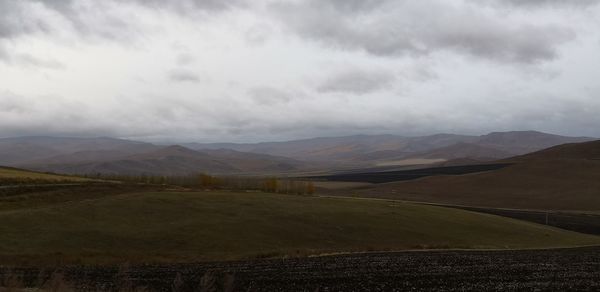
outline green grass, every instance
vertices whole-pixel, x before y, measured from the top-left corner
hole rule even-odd
[[[40,181],[63,182],[76,182],[91,181],[88,179],[71,176],[67,176],[51,174],[30,171],[13,168],[4,167],[0,167],[0,182],[5,181],[17,181],[21,182],[34,181]]]
[[[599,238],[495,216],[439,207],[377,201],[292,196],[256,193],[200,192],[155,192],[118,195],[83,201],[66,203],[32,209],[20,209],[0,211],[0,256],[4,261],[17,260],[37,262],[60,259],[90,263],[125,261],[141,262],[158,261],[186,261],[236,259],[273,256],[297,256],[335,252],[394,250],[421,248],[536,248],[600,244]]]
[[[126,193],[157,190],[155,186],[121,183],[106,183],[97,182],[93,183],[86,183],[69,185],[61,184],[49,184],[43,183],[43,187],[36,186],[32,187],[23,186],[18,188],[0,189],[0,214],[4,211],[8,210],[25,209],[40,208],[51,205],[61,204],[66,202],[71,203],[84,200],[92,200]]]

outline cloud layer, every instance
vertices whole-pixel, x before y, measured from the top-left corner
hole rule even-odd
[[[316,136],[366,133],[427,134],[439,132],[476,133],[498,130],[533,129],[563,134],[599,136],[600,89],[594,77],[600,75],[598,0],[566,1],[542,0],[532,1],[478,1],[306,0],[219,1],[213,0],[151,1],[131,0],[28,0],[16,1],[0,0],[0,136],[41,135],[104,135],[163,141],[245,141],[290,139]]]
[[[293,31],[306,38],[320,41],[333,47],[352,49],[360,49],[374,55],[383,56],[424,55],[447,50],[502,62],[516,62],[531,63],[555,58],[557,47],[575,37],[575,33],[569,28],[548,24],[540,24],[523,17],[514,17],[474,4],[457,6],[449,1],[372,1],[360,2],[324,1],[313,0],[289,4],[281,4],[276,6],[284,22]]]

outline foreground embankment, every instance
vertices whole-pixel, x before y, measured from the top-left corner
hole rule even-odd
[[[20,280],[21,286],[70,287],[80,291],[134,291],[142,288],[146,291],[525,291],[598,291],[600,287],[600,247],[565,249],[485,251],[412,251],[406,252],[353,254],[291,259],[175,264],[96,267],[64,266],[56,269],[16,268],[3,267],[0,271],[4,280]]]

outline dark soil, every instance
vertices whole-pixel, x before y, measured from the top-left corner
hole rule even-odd
[[[431,251],[359,254],[278,260],[257,260],[238,262],[224,262],[135,266],[127,267],[62,267],[53,278],[63,278],[75,285],[79,291],[133,291],[130,287],[144,287],[150,291],[600,291],[600,247],[569,249],[505,251]],[[1,268],[2,275],[19,275],[27,285],[46,282],[52,273],[51,269],[41,272],[35,268]]]

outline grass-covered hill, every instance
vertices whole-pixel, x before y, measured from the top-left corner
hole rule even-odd
[[[508,208],[598,211],[600,211],[600,141],[561,145],[537,152],[505,160],[503,162],[515,163],[508,167],[493,171],[457,176],[438,176],[409,181],[375,185],[359,189],[342,191],[348,195],[388,198],[439,203]]]
[[[45,183],[68,182],[80,182],[89,181],[88,179],[72,176],[66,176],[46,173],[30,171],[21,169],[8,167],[4,167],[0,166],[0,186],[3,185],[21,183]]]
[[[309,197],[256,193],[202,192],[144,192],[110,196],[94,199],[53,204],[35,208],[23,208],[0,211],[0,259],[6,261],[50,262],[60,260],[88,263],[122,261],[142,262],[155,261],[187,261],[296,256],[340,252],[392,250],[431,248],[533,248],[600,244],[600,238],[495,216],[439,207],[380,201]]]

